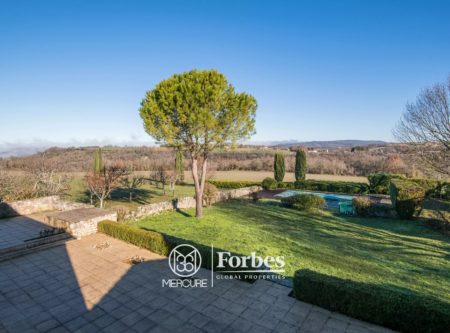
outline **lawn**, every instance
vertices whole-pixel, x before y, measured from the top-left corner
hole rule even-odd
[[[307,268],[323,273],[362,282],[384,285],[388,288],[409,289],[425,295],[430,295],[450,303],[450,238],[428,228],[417,221],[408,221],[372,218],[341,217],[328,212],[306,213],[280,207],[273,201],[252,202],[234,200],[220,203],[205,210],[205,216],[199,220],[193,217],[194,211],[171,212],[134,222],[135,226],[164,233],[198,243],[247,255],[254,251],[259,255],[285,256],[287,276],[292,276],[296,269]]]

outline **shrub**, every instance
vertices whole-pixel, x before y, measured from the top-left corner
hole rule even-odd
[[[398,174],[380,173],[373,173],[368,175],[370,193],[381,194],[388,194],[389,192],[389,186],[391,179],[401,179],[406,178],[403,176]]]
[[[261,186],[266,190],[272,190],[277,188],[278,184],[278,183],[275,179],[268,177],[263,180]]]
[[[234,181],[214,180],[208,180],[207,182],[216,186],[217,188],[222,189],[235,189],[253,186],[261,186],[261,182],[249,181]]]
[[[103,221],[98,224],[98,231],[113,237],[135,245],[139,247],[144,248],[161,255],[167,256],[170,252],[171,247],[163,235],[157,232],[147,231],[116,222],[110,221]]]
[[[205,183],[205,187],[203,193],[203,201],[205,205],[210,206],[213,202],[216,197],[218,190],[216,186],[210,183]]]
[[[274,177],[277,182],[282,182],[284,178],[285,174],[285,158],[283,154],[281,153],[276,153],[274,159]]]
[[[398,290],[376,285],[341,279],[336,277],[329,276],[308,270],[300,270],[295,273],[293,286],[294,296],[303,301],[356,318],[405,332],[450,332],[450,304],[405,290]]]
[[[320,209],[324,207],[325,201],[324,199],[316,195],[308,194],[299,194],[294,196],[286,197],[281,199],[281,204],[286,207],[293,208],[299,210],[303,210]]]
[[[355,213],[359,216],[369,216],[370,214],[371,200],[365,197],[354,197],[352,201],[353,208]]]
[[[415,211],[421,204],[426,194],[425,190],[423,187],[412,181],[404,179],[392,179],[390,183],[390,195],[393,206],[396,211],[399,217],[405,219],[411,219]]]
[[[360,194],[364,194],[368,193],[369,187],[367,184],[363,183],[352,182],[330,181],[308,180],[302,181],[296,181],[294,184],[294,188],[299,189],[314,191],[332,192],[337,193]]]
[[[296,181],[305,180],[307,163],[306,160],[306,156],[305,151],[301,150],[296,152],[295,161],[295,179]]]
[[[366,177],[369,181],[369,185],[370,193],[381,194],[388,194],[389,192],[389,185],[391,181],[392,178],[405,178],[401,175],[393,174],[381,172],[376,172],[378,173],[372,173]]]

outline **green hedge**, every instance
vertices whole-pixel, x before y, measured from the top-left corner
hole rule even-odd
[[[325,200],[317,195],[307,194],[300,194],[292,196],[281,198],[281,202],[282,206],[299,210],[306,210],[319,209],[323,208],[325,204]]]
[[[103,221],[98,224],[98,231],[110,236],[151,251],[161,255],[168,256],[172,247],[171,245],[163,235],[157,232],[148,231],[116,222],[110,221]]]
[[[303,301],[362,320],[371,322],[405,332],[450,332],[450,304],[405,290],[397,290],[382,286],[346,280],[322,274],[308,270],[300,270],[295,273],[293,288],[295,297]]]
[[[215,249],[213,257],[211,254],[211,247],[175,237],[162,234],[154,231],[146,230],[112,221],[103,221],[98,223],[98,231],[112,237],[151,251],[161,255],[168,256],[171,250],[177,246],[183,244],[188,244],[193,246],[200,252],[202,259],[202,267],[209,269],[212,267],[212,258],[216,264],[218,261],[218,255],[216,251],[225,251],[220,249]],[[244,270],[250,270],[255,269],[254,267],[242,268],[237,268],[227,267],[225,264],[225,267],[221,269],[214,268],[214,272]],[[252,278],[246,279],[245,277],[246,273],[229,273],[231,274],[240,276],[243,280],[252,280]],[[241,254],[231,253],[231,255],[243,256]],[[179,249],[182,253],[183,253],[183,249]]]
[[[426,192],[424,188],[413,181],[404,179],[392,179],[390,183],[390,195],[393,206],[397,213],[400,218],[408,219],[412,218],[415,211],[421,204],[426,195]]]
[[[331,181],[307,180],[302,181],[297,181],[293,183],[288,184],[285,188],[291,188],[307,190],[315,191],[330,192],[338,193],[359,194],[364,194],[368,193],[369,189],[368,184],[362,183],[353,182]]]
[[[234,181],[214,180],[208,180],[208,183],[215,185],[217,188],[222,189],[235,189],[247,187],[252,186],[261,186],[261,182],[249,181]]]

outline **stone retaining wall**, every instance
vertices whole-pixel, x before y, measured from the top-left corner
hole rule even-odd
[[[55,196],[51,196],[11,202],[4,202],[0,203],[0,218],[16,216],[21,215],[27,215],[47,211],[61,210],[62,211],[70,210],[78,208],[93,207],[83,203],[70,202],[65,200],[63,200],[60,196],[56,195]]]
[[[127,213],[123,218],[126,220],[134,220],[149,216],[155,215],[165,211],[176,209],[184,209],[195,208],[196,204],[195,198],[191,197],[183,197],[171,201],[167,201],[140,206],[134,210]],[[261,191],[263,189],[259,186],[252,186],[243,188],[224,191],[221,191],[216,194],[216,198],[212,200],[212,203],[228,200],[228,199],[239,198],[246,196],[252,193]]]
[[[80,238],[97,232],[97,226],[98,222],[106,220],[117,221],[117,214],[118,213],[103,209],[91,207],[92,208],[80,208],[59,212],[50,213],[46,215],[45,223],[56,228],[61,228],[76,238]]]

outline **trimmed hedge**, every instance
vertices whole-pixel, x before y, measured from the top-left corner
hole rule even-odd
[[[168,256],[172,247],[171,245],[163,235],[157,232],[143,230],[113,221],[103,221],[98,223],[98,231],[110,236],[151,251],[161,255]]]
[[[325,204],[325,200],[317,195],[307,194],[300,194],[292,196],[281,198],[281,202],[282,206],[299,210],[306,210],[319,209],[323,208]]]
[[[407,219],[411,219],[415,211],[421,204],[426,195],[426,192],[424,188],[413,181],[404,179],[392,179],[390,183],[390,195],[393,206],[397,213],[400,218]]]
[[[211,255],[211,247],[175,237],[162,234],[158,232],[138,228],[112,221],[103,221],[98,223],[98,231],[112,237],[151,251],[164,256],[168,256],[171,250],[177,246],[183,244],[188,244],[193,246],[200,252],[202,260],[202,267],[209,269],[212,267],[212,258],[216,264],[219,261],[217,251],[214,252],[213,259]],[[256,268],[250,265],[246,268],[233,268],[226,265],[221,269],[214,268],[214,272],[229,271],[253,270]],[[246,273],[227,273],[239,277],[244,280],[252,280],[252,278],[245,278]],[[231,255],[235,255],[242,256],[242,255],[231,252]],[[251,275],[258,275],[258,273],[251,273]],[[213,249],[219,251],[224,251],[220,249]],[[183,249],[178,250],[183,253]]]
[[[207,182],[215,186],[220,189],[235,189],[253,186],[261,186],[261,182],[247,181],[234,181],[214,180],[208,180]]]
[[[360,194],[364,194],[368,193],[369,189],[368,184],[362,183],[353,182],[331,181],[307,180],[302,181],[296,181],[293,185],[294,189],[299,189],[315,191],[332,192],[337,193]]]
[[[420,295],[408,290],[397,290],[380,285],[368,284],[339,278],[318,273],[310,270],[302,269],[295,272],[293,289],[295,297],[303,301],[356,318],[405,332],[450,332],[450,304],[428,297]]]

